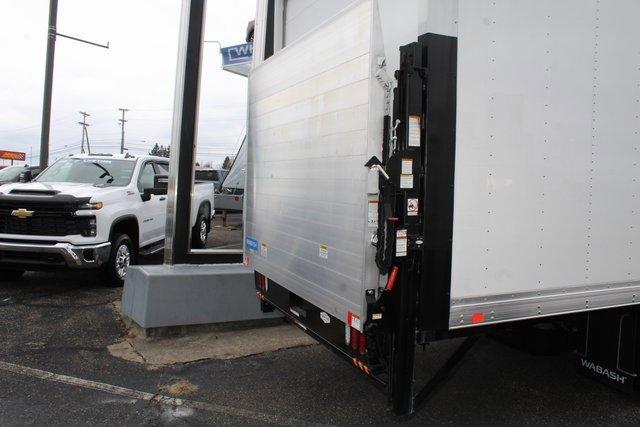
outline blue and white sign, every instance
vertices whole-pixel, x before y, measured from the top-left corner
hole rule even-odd
[[[225,66],[234,65],[242,63],[250,63],[252,59],[253,49],[253,45],[251,42],[246,44],[236,45],[235,46],[221,47],[220,51],[222,58],[223,63],[223,67]]]
[[[246,250],[256,253],[258,252],[258,240],[255,239],[251,237],[247,236],[245,240],[245,244]]]

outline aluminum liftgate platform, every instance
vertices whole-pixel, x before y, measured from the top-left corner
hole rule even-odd
[[[450,272],[455,144],[457,39],[453,37],[426,34],[415,43],[400,48],[400,69],[397,73],[398,87],[395,92],[393,123],[389,116],[385,116],[382,158],[373,157],[364,167],[379,166],[385,168],[392,179],[380,179],[379,221],[387,227],[379,227],[377,263],[380,269],[386,273],[393,265],[394,271],[385,291],[367,291],[367,318],[362,320],[364,333],[293,293],[256,271],[256,286],[259,296],[267,303],[276,307],[308,333],[346,358],[388,392],[393,410],[398,414],[410,414],[444,378],[476,340],[469,337],[419,393],[414,393],[414,355],[416,342],[434,338],[416,334],[416,330],[447,330],[448,317],[449,296],[448,285]],[[410,158],[412,182],[401,181],[402,171]],[[392,124],[397,122],[395,147],[390,147]],[[404,253],[398,251],[397,242],[404,239]],[[429,68],[427,58],[433,59],[435,65]],[[416,202],[421,205],[416,216]]]

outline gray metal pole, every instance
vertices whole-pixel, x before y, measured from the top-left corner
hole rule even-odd
[[[198,105],[202,52],[206,4],[206,0],[182,0],[178,49],[178,61],[175,90],[170,153],[170,171],[168,185],[167,216],[164,261],[165,265],[184,264],[189,251],[190,237],[190,209],[193,178],[193,167],[195,152],[195,144],[197,139]]]
[[[56,36],[57,16],[58,0],[50,0],[49,15],[47,48],[46,57],[45,82],[44,89],[42,117],[40,155],[39,162],[41,169],[45,168],[48,164],[49,150],[50,119],[51,115],[52,90],[54,66],[55,46]]]

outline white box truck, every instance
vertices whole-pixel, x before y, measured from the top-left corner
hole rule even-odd
[[[469,347],[476,335],[498,328],[514,327],[543,321],[560,323],[574,338],[581,368],[628,391],[638,388],[638,303],[640,299],[640,25],[640,2],[633,0],[574,0],[552,1],[507,0],[365,0],[359,1],[259,0],[252,73],[249,78],[248,156],[245,222],[246,262],[255,269],[257,292],[264,303],[275,307],[386,388],[396,414],[411,413]],[[414,345],[463,336],[470,337],[421,392],[414,383]]]

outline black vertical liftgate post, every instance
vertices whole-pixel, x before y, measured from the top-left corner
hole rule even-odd
[[[392,341],[392,364],[390,368],[390,390],[393,410],[398,414],[405,414],[413,412],[413,379],[415,344],[417,288],[420,281],[420,261],[423,241],[420,215],[410,215],[407,207],[410,199],[421,199],[422,188],[421,181],[423,159],[422,148],[424,144],[423,107],[425,74],[424,63],[424,46],[420,43],[414,43],[400,48],[400,67],[396,75],[398,83],[394,98],[394,114],[399,123],[397,130],[397,145],[390,164],[390,169],[395,176],[396,200],[395,212],[397,217],[396,230],[405,229],[407,233],[407,248],[405,257],[396,255],[397,264],[400,269],[400,279],[399,288],[395,295],[395,326]],[[402,183],[401,176],[407,179],[405,162],[411,160],[411,186]],[[419,138],[416,142],[416,125],[419,129]]]
[[[395,181],[397,229],[407,229],[407,249],[405,257],[396,255],[394,263],[400,267],[400,282],[393,301],[394,311],[389,389],[392,408],[397,415],[411,414],[446,380],[475,342],[476,336],[469,336],[418,392],[414,393],[414,371],[416,342],[425,343],[448,331],[449,316],[453,223],[457,71],[457,38],[432,34],[425,34],[416,42],[400,48],[400,68],[396,75],[398,85],[394,97],[394,122],[399,120],[397,145],[389,163],[389,175],[406,174],[403,162],[412,159],[413,185],[410,189]],[[410,199],[418,199],[419,213],[411,215],[408,208]],[[420,131],[420,144],[416,143],[416,125]]]
[[[182,0],[182,8],[178,52],[178,56],[172,132],[170,168],[168,191],[166,235],[164,259],[167,265],[179,264],[238,263],[242,261],[242,252],[236,250],[216,251],[216,253],[196,253],[190,250],[191,224],[191,196],[194,179],[194,167],[196,151],[199,97],[203,39],[206,5],[206,0]]]

